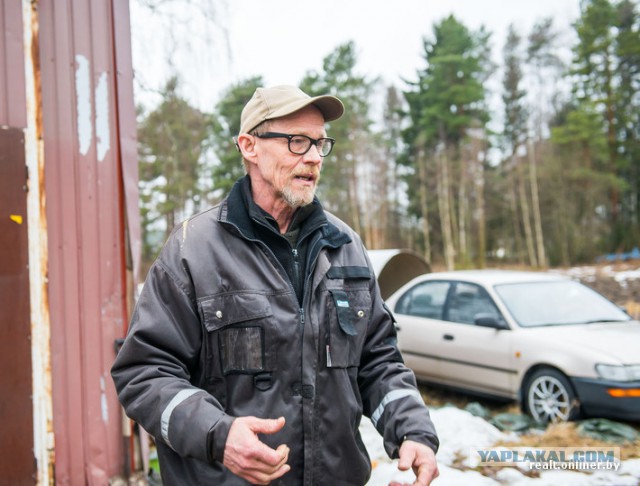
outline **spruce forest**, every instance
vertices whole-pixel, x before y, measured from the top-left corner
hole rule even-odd
[[[357,44],[353,41],[337,46],[323,59],[321,71],[308,71],[298,85],[309,94],[333,93],[343,100],[347,111],[341,119],[330,124],[328,132],[338,143],[324,163],[318,195],[324,206],[352,226],[370,249],[405,248],[419,252],[431,265],[451,269],[512,265],[542,268],[593,262],[599,255],[630,251],[640,245],[640,21],[637,0],[582,0],[580,15],[568,32],[559,30],[550,19],[539,19],[529,33],[510,28],[503,46],[492,46],[492,33],[482,28],[474,32],[452,15],[425,29],[421,65],[416,66],[415,77],[396,87],[358,74]],[[169,231],[183,219],[218,202],[244,172],[232,139],[239,131],[241,109],[264,79],[258,74],[228,87],[210,114],[195,109],[181,93],[179,75],[166,81],[160,104],[152,108],[139,107],[138,133],[144,268],[155,257]],[[567,56],[561,56],[560,44],[571,40]]]

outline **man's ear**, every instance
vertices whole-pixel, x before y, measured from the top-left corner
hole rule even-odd
[[[238,149],[241,153],[244,159],[251,161],[257,156],[255,149],[255,137],[251,135],[247,134],[240,134],[236,141],[236,145]]]

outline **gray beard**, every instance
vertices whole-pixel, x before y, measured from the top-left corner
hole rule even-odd
[[[313,201],[315,194],[315,189],[310,192],[306,192],[303,194],[297,194],[292,191],[289,187],[285,187],[282,191],[281,196],[290,207],[295,209],[301,207],[305,206],[309,204]]]

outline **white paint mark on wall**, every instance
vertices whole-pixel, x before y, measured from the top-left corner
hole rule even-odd
[[[81,55],[76,55],[76,60],[77,66],[75,79],[76,83],[77,115],[77,127],[80,153],[83,155],[87,154],[91,144],[93,133],[90,83],[89,64],[87,58]]]
[[[101,375],[100,379],[101,395],[101,406],[102,418],[104,423],[108,423],[108,407],[106,393],[105,379]]]
[[[103,161],[106,154],[110,147],[109,114],[109,94],[107,80],[107,73],[103,72],[100,76],[95,92],[96,112],[96,127],[97,149],[97,156],[99,162]]]

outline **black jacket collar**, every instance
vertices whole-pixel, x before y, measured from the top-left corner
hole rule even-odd
[[[235,226],[244,237],[253,240],[257,239],[253,221],[270,226],[274,232],[279,233],[278,226],[274,219],[254,202],[251,195],[251,185],[249,176],[244,176],[234,184],[226,201],[222,202],[221,221],[225,221]],[[301,226],[300,236],[317,228],[321,229],[323,238],[332,246],[339,246],[345,242],[350,241],[349,237],[328,221],[323,208],[318,199],[314,198],[312,203],[297,212],[295,217]]]

